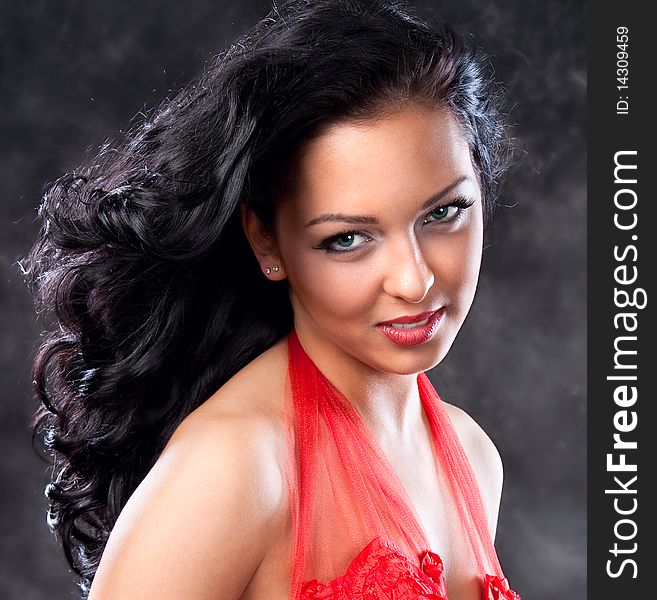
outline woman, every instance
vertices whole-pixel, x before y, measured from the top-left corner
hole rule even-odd
[[[78,171],[63,177],[47,190],[41,208],[43,231],[24,265],[40,307],[57,319],[34,363],[36,390],[44,405],[34,420],[55,458],[48,519],[90,600],[137,598],[316,598],[517,598],[504,579],[493,545],[502,481],[501,459],[489,438],[466,413],[441,401],[424,374],[445,357],[472,303],[479,271],[484,227],[492,214],[496,185],[503,171],[503,127],[497,111],[497,95],[482,58],[445,24],[423,22],[400,2],[353,0],[290,1],[275,9],[178,94]]]

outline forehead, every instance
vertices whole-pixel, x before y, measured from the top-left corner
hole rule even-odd
[[[478,194],[479,190],[466,138],[460,125],[448,109],[431,110],[417,105],[409,104],[392,114],[361,123],[345,122],[333,125],[319,137],[308,142],[299,154],[292,168],[289,191],[282,199],[281,208],[301,219],[308,220],[323,212],[350,212],[356,214],[374,214],[408,202],[410,208],[415,206],[414,198],[420,202],[465,176],[469,181],[461,185],[470,188],[469,193]]]

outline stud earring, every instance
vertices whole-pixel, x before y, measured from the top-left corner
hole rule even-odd
[[[279,265],[274,265],[272,268],[272,269],[274,272],[278,272],[279,270]]]
[[[271,269],[269,267],[265,267],[264,269],[264,273],[268,275],[271,274]]]

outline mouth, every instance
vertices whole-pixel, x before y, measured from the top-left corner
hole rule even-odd
[[[427,311],[416,315],[397,317],[388,321],[381,322],[377,325],[385,325],[400,329],[410,329],[421,326],[426,325],[434,314],[440,309],[433,310]]]
[[[395,319],[377,324],[377,329],[389,339],[396,344],[402,346],[415,346],[429,341],[436,333],[445,311],[445,306],[438,309],[429,311],[416,315],[396,317]]]
[[[429,318],[423,320],[416,323],[403,324],[401,323],[390,323],[389,325],[397,329],[411,329],[428,324]]]

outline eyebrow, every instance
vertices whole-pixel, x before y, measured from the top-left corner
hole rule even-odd
[[[377,224],[378,220],[374,217],[370,216],[353,215],[349,215],[341,213],[328,213],[312,219],[303,226],[306,228],[320,223],[329,222],[344,222],[354,224]],[[468,179],[468,176],[462,176],[446,187],[442,190],[428,198],[421,206],[421,210],[427,209],[446,196],[455,188]]]

